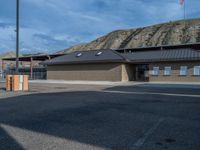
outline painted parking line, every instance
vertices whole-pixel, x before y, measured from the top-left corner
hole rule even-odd
[[[153,133],[164,120],[162,117],[161,119],[159,119],[157,123],[148,130],[144,135],[145,136],[143,136],[136,141],[130,149],[131,150],[139,150],[143,144],[144,144],[148,137],[152,135]]]
[[[159,93],[153,92],[136,92],[122,91],[113,91],[105,90],[100,92],[110,93],[123,94],[133,94],[142,95],[146,94],[151,95],[156,95],[169,96],[184,97],[191,97],[200,98],[200,95],[186,94],[180,94],[176,93],[178,94],[172,93],[161,93],[157,92]]]

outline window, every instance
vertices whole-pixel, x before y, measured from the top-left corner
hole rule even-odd
[[[171,70],[171,66],[166,66],[164,69],[164,75],[166,76],[170,76],[172,71]]]
[[[188,67],[186,66],[181,66],[180,69],[180,75],[183,76],[187,76],[188,72]]]
[[[153,67],[152,74],[152,75],[156,76],[159,75],[159,67]]]
[[[194,66],[194,75],[196,76],[200,76],[200,66]]]

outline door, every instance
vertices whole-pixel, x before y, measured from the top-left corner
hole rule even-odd
[[[149,69],[149,65],[143,64],[141,65],[136,65],[135,70],[135,81],[147,81],[145,82],[149,81],[149,73],[148,75]]]

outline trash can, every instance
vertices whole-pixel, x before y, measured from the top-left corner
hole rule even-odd
[[[9,91],[28,91],[28,75],[7,75],[6,78],[6,90]]]

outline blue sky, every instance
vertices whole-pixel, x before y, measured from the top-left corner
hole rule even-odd
[[[132,28],[150,25],[175,20],[183,19],[183,9],[180,5],[178,0],[20,0],[20,53],[55,52],[67,48],[76,44],[88,42],[96,38],[114,30]],[[15,50],[15,0],[0,0],[0,52]],[[186,4],[187,18],[200,18],[200,0],[186,0]]]

